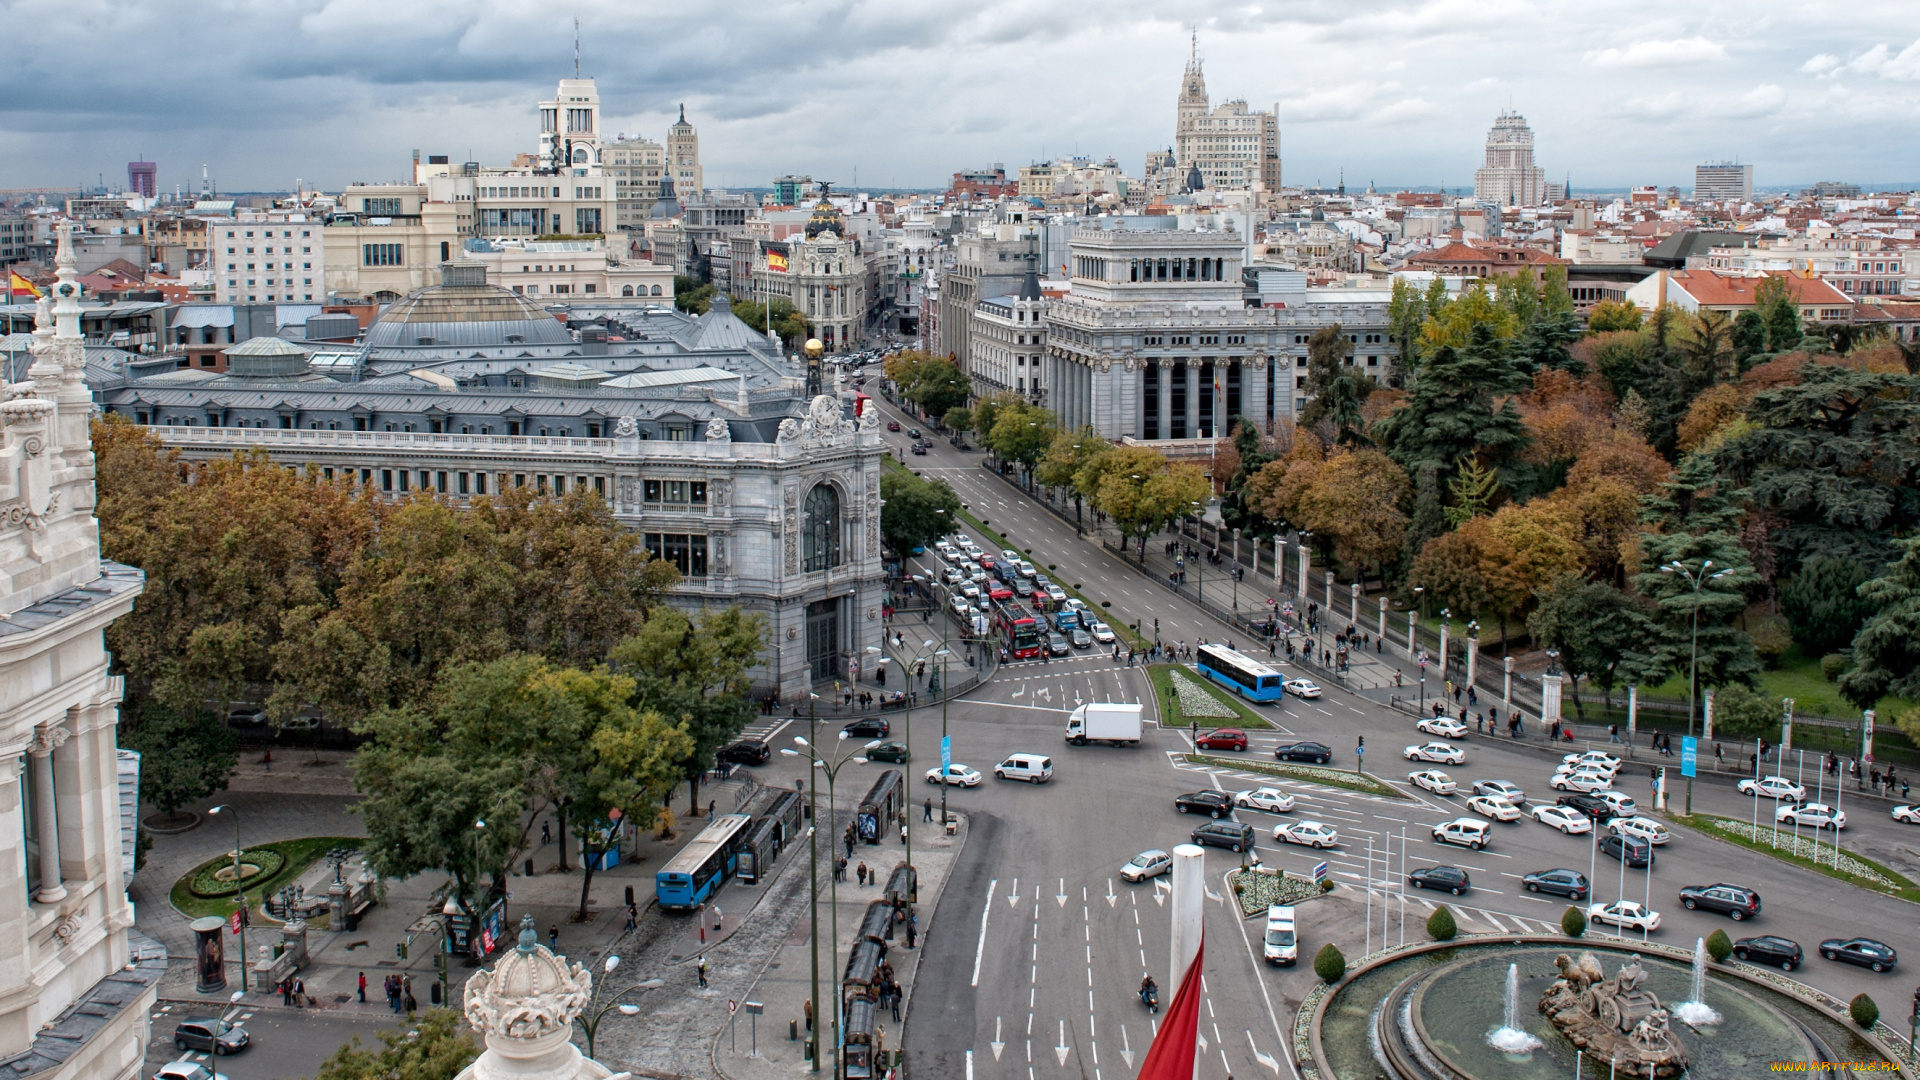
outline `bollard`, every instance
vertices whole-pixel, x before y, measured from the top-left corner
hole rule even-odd
[[[524,871],[525,870],[524,876],[529,877],[534,876],[534,861],[530,858],[525,861]]]
[[[633,906],[635,902],[634,890],[632,885],[625,886],[625,901],[628,906]]]
[[[798,1041],[798,1037],[799,1021],[795,1019],[790,1019],[789,1024],[789,1041]]]

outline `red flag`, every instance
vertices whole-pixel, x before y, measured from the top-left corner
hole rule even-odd
[[[1168,1018],[1161,1026],[1143,1062],[1138,1080],[1193,1080],[1196,1055],[1204,946],[1204,935],[1192,962],[1168,1009]]]

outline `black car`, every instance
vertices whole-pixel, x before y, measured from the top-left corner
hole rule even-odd
[[[1451,866],[1436,866],[1416,869],[1409,874],[1408,881],[1416,888],[1431,888],[1449,891],[1453,895],[1458,896],[1472,888],[1469,876],[1464,870]]]
[[[916,443],[910,448],[910,452],[914,455],[923,456],[927,455],[927,447]]]
[[[1176,797],[1175,802],[1176,808],[1182,813],[1205,813],[1215,818],[1225,817],[1232,809],[1231,797],[1224,792],[1207,790],[1184,794]]]
[[[1054,656],[1066,656],[1071,654],[1072,650],[1068,639],[1062,634],[1056,632],[1047,635],[1046,642],[1049,653]]]
[[[1557,868],[1528,874],[1521,880],[1528,892],[1549,892],[1578,901],[1586,899],[1590,891],[1586,877],[1574,870]]]
[[[1073,646],[1077,649],[1089,649],[1093,643],[1092,635],[1086,630],[1076,627],[1066,632]]]
[[[1253,849],[1255,845],[1255,834],[1252,825],[1230,821],[1215,821],[1201,825],[1191,833],[1191,841],[1196,844],[1222,846],[1235,853]]]
[[[1688,886],[1679,890],[1679,897],[1683,906],[1690,910],[1698,908],[1726,913],[1735,921],[1758,915],[1761,909],[1761,898],[1755,890],[1733,884],[1718,883],[1707,886]]]
[[[1570,793],[1556,799],[1557,804],[1580,812],[1591,818],[1596,825],[1603,824],[1617,815],[1613,806],[1606,801],[1586,794]]]
[[[1602,838],[1599,842],[1599,852],[1623,860],[1629,868],[1649,867],[1655,859],[1651,845],[1642,839],[1611,834]]]
[[[1876,972],[1889,971],[1897,962],[1897,953],[1892,947],[1873,939],[1860,937],[1849,939],[1829,939],[1821,942],[1819,947],[1821,955],[1829,960],[1841,961],[1867,967]]]
[[[1305,741],[1306,742],[1284,743],[1275,748],[1274,755],[1278,760],[1327,764],[1331,761],[1332,752],[1330,748],[1317,742]]]
[[[842,731],[847,737],[884,737],[890,734],[890,726],[887,720],[875,717],[856,720],[843,726]]]
[[[1802,963],[1802,949],[1795,941],[1775,936],[1759,936],[1737,939],[1733,944],[1732,955],[1737,959],[1758,964],[1776,965],[1785,971],[1792,971]]]
[[[742,739],[729,744],[718,752],[717,758],[721,762],[753,766],[765,764],[771,757],[771,748],[765,741],[757,739]]]
[[[916,428],[908,428],[906,433],[911,439],[918,440],[923,436],[920,430]]]
[[[218,1055],[232,1054],[246,1047],[250,1040],[245,1029],[218,1018],[203,1018],[183,1021],[177,1025],[174,1034],[174,1043],[177,1049],[206,1051]]]

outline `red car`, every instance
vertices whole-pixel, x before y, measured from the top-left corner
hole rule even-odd
[[[1238,729],[1225,728],[1217,729],[1200,736],[1195,742],[1199,749],[1243,751],[1248,748],[1248,740],[1244,731]]]
[[[891,432],[898,432],[902,430],[901,424],[897,421],[889,421],[887,425],[887,430]]]

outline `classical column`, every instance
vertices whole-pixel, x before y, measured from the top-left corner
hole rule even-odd
[[[1323,572],[1323,594],[1326,606],[1326,615],[1329,620],[1333,618],[1335,611],[1334,599],[1335,593],[1335,572],[1330,569]]]
[[[1450,620],[1443,618],[1440,630],[1438,665],[1441,679],[1445,682],[1448,678],[1449,668]]]
[[[1408,628],[1407,635],[1408,639],[1407,656],[1410,661],[1416,660],[1418,656],[1417,641],[1417,634],[1418,614],[1417,610],[1408,610]]]
[[[1251,363],[1243,361],[1240,365],[1241,371],[1242,412],[1257,428],[1264,430],[1266,411],[1266,384],[1267,364],[1255,361]]]
[[[1350,583],[1350,621],[1358,626],[1360,622],[1359,606],[1362,596],[1362,586],[1359,580]]]
[[[36,837],[40,850],[40,885],[34,900],[43,903],[56,903],[68,895],[61,881],[59,850],[59,837],[52,757],[53,751],[67,740],[69,733],[64,727],[38,727],[27,747],[33,771]]]
[[[1384,594],[1378,598],[1379,617],[1378,622],[1378,636],[1383,644],[1387,629],[1387,617],[1390,600],[1388,596]]]
[[[1633,745],[1637,735],[1637,703],[1638,689],[1637,684],[1630,684],[1627,708],[1627,738],[1629,749]]]
[[[1514,659],[1510,655],[1503,658],[1503,703],[1511,714],[1512,704],[1512,692]]]
[[[1303,540],[1299,545],[1299,551],[1300,575],[1297,587],[1297,596],[1304,604],[1307,600],[1311,563],[1311,556],[1309,547]]]
[[[1164,440],[1171,438],[1171,380],[1175,371],[1172,365],[1162,361],[1154,361],[1158,369],[1155,399],[1153,404],[1157,417],[1157,437]]]
[[[1200,366],[1196,361],[1184,364],[1182,370],[1186,391],[1185,411],[1186,429],[1189,438],[1201,438],[1199,423],[1199,396],[1202,391],[1200,380]],[[1211,393],[1210,385],[1205,388],[1205,392]]]
[[[1466,651],[1466,673],[1465,682],[1470,688],[1473,684],[1477,673],[1477,662],[1478,644],[1477,635],[1470,634],[1467,640]]]

